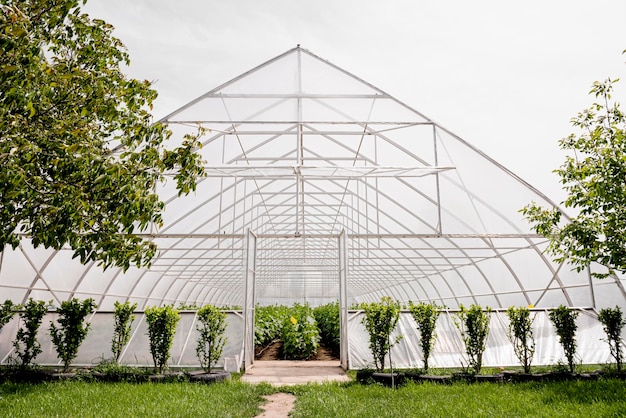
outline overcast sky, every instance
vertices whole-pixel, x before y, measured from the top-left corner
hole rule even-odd
[[[116,27],[115,34],[128,47],[132,62],[128,72],[131,77],[152,80],[159,95],[153,112],[157,120],[205,92],[294,47],[298,44],[394,96],[476,146],[558,201],[562,200],[558,178],[550,172],[564,160],[556,141],[572,132],[570,119],[593,102],[588,93],[593,81],[621,77],[615,97],[626,106],[626,54],[626,0],[530,0],[522,1],[484,0],[178,0],[89,0],[85,9],[92,17],[104,19]]]

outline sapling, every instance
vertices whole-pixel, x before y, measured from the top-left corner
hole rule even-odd
[[[468,357],[469,366],[472,367],[475,374],[480,374],[483,354],[486,348],[486,343],[489,331],[490,315],[491,310],[488,306],[484,311],[479,305],[472,304],[468,309],[460,304],[460,309],[455,318],[455,324],[459,330],[466,349],[466,353]]]
[[[570,372],[573,373],[575,365],[574,360],[577,346],[576,337],[577,326],[576,321],[578,314],[579,313],[561,304],[559,307],[551,309],[549,313],[549,318],[553,324],[559,337],[559,341],[563,348],[566,356]]]
[[[124,348],[129,340],[133,322],[135,318],[134,311],[137,307],[137,303],[132,304],[128,301],[121,303],[116,301],[114,305],[115,310],[114,311],[114,332],[111,346],[114,360],[117,365],[118,363]]]
[[[197,315],[198,323],[196,327],[199,333],[196,348],[196,353],[202,367],[206,373],[210,373],[213,367],[221,357],[223,349],[227,339],[223,336],[226,329],[226,314],[218,308],[211,305],[206,305],[197,310]]]
[[[364,313],[362,321],[369,335],[369,347],[374,359],[376,371],[381,372],[385,369],[385,358],[392,347],[401,339],[399,335],[392,344],[390,338],[391,334],[395,328],[399,318],[400,310],[400,304],[389,297],[385,296],[381,298],[380,302],[364,303],[360,306]]]
[[[50,334],[58,356],[63,363],[63,372],[67,372],[71,363],[76,357],[80,346],[84,340],[90,328],[90,323],[85,323],[85,318],[90,314],[94,312],[96,305],[92,298],[85,299],[82,302],[75,298],[67,301],[63,301],[57,311],[59,318],[57,319],[58,325],[53,322],[50,325]]]
[[[511,306],[507,310],[507,315],[509,319],[509,324],[507,334],[513,345],[514,352],[524,369],[524,373],[530,373],[532,360],[535,349],[535,344],[532,326],[534,319],[534,315],[531,319],[530,310],[525,307],[516,308]]]
[[[155,306],[146,308],[145,313],[148,326],[148,331],[150,350],[153,360],[155,373],[162,374],[169,359],[177,324],[180,319],[179,312],[170,305],[160,307]]]
[[[47,313],[49,304],[44,301],[36,301],[30,298],[24,306],[20,316],[21,325],[17,332],[13,345],[16,354],[19,360],[19,365],[24,368],[30,366],[36,357],[42,352],[40,344],[37,339],[37,334],[45,314]]]
[[[420,303],[415,305],[410,300],[409,305],[409,309],[416,323],[420,336],[420,342],[422,350],[424,370],[427,371],[429,366],[428,363],[429,357],[436,340],[436,323],[441,311],[440,307],[435,304]]]
[[[626,325],[626,319],[622,315],[622,310],[617,306],[614,308],[604,308],[599,311],[598,316],[599,321],[600,321],[607,336],[607,342],[609,345],[611,354],[616,361],[617,371],[621,373],[623,356],[622,349],[623,344],[621,336],[623,327]]]

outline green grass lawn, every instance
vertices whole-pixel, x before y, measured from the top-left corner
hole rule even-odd
[[[613,417],[626,416],[626,381],[607,379],[596,381],[581,381],[538,383],[494,384],[490,383],[472,384],[457,383],[448,385],[410,383],[396,390],[376,385],[361,385],[356,383],[315,385],[275,388],[265,385],[250,385],[235,381],[216,384],[170,383],[104,383],[72,381],[36,384],[20,384],[4,383],[0,385],[0,416],[21,417],[29,416],[44,417],[60,416],[73,417],[253,417],[260,412],[261,396],[278,390],[294,393],[297,399],[293,417],[455,417]]]

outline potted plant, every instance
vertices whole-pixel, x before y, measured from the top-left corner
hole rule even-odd
[[[391,368],[391,373],[384,373],[385,367],[385,359],[390,350],[402,337],[398,335],[392,343],[391,339],[391,335],[396,326],[399,319],[400,309],[400,304],[389,297],[385,296],[378,302],[364,303],[359,306],[364,312],[364,316],[362,322],[369,336],[369,347],[374,360],[375,372],[370,376],[376,381],[385,385],[393,387],[397,386],[402,383],[402,376],[398,373],[393,373],[393,366],[390,360]]]
[[[85,323],[85,318],[90,314],[94,312],[96,305],[92,298],[85,299],[82,302],[75,298],[67,301],[63,301],[57,311],[59,318],[57,319],[58,325],[53,322],[50,325],[49,331],[58,356],[63,363],[63,373],[67,373],[72,360],[77,356],[79,348],[86,336],[90,327],[90,323]]]

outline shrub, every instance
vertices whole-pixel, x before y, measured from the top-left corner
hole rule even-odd
[[[507,310],[507,315],[509,319],[509,325],[507,334],[513,345],[514,351],[516,356],[519,360],[524,369],[524,373],[530,373],[531,365],[535,349],[535,344],[532,326],[534,320],[534,316],[531,318],[529,309],[525,307],[509,307]]]
[[[579,313],[563,305],[561,305],[557,308],[553,308],[549,313],[549,318],[555,327],[558,336],[565,353],[570,372],[573,373],[575,365],[574,361],[577,345],[575,336],[577,329],[576,319]]]
[[[339,356],[340,348],[340,331],[339,302],[334,302],[315,307],[313,313],[319,330],[321,341],[335,356]]]
[[[57,319],[58,327],[53,321],[50,325],[50,334],[58,356],[63,361],[63,371],[67,372],[72,360],[77,356],[78,350],[87,335],[90,325],[89,323],[84,323],[86,316],[92,313],[96,307],[94,300],[90,298],[83,300],[82,302],[75,298],[68,301],[63,301],[57,311],[59,318]]]
[[[605,308],[600,310],[598,316],[599,321],[602,323],[604,331],[607,335],[607,341],[609,345],[611,354],[616,361],[617,371],[621,373],[622,357],[622,344],[621,335],[623,327],[626,325],[626,320],[622,315],[622,310],[617,306],[614,308]]]
[[[210,373],[212,368],[217,362],[221,356],[226,340],[223,334],[226,329],[226,314],[221,310],[211,305],[206,305],[197,310],[197,318],[199,322],[196,328],[200,332],[197,342],[196,349],[196,353],[202,367],[206,373]]]
[[[479,305],[472,304],[468,309],[460,304],[460,309],[455,319],[455,324],[459,330],[466,349],[466,353],[468,357],[468,363],[475,374],[479,374],[482,367],[482,360],[483,354],[486,348],[486,343],[489,331],[490,313],[491,309],[487,307],[484,311]]]
[[[420,334],[420,342],[422,350],[424,370],[428,371],[428,360],[432,349],[436,340],[436,323],[441,311],[437,305],[433,304],[420,303],[415,305],[409,300],[409,309],[417,325],[417,328]]]
[[[304,305],[296,303],[290,310],[288,316],[284,319],[282,330],[283,352],[285,359],[298,360],[308,359],[316,355],[319,345],[320,337],[317,325],[313,315],[313,311],[309,304]]]
[[[115,364],[118,364],[124,348],[129,341],[132,328],[132,323],[134,322],[135,318],[134,312],[137,306],[136,302],[132,304],[128,301],[121,303],[116,301],[114,305],[115,308],[114,313],[114,332],[112,340],[111,347]]]
[[[19,359],[19,365],[23,367],[28,367],[41,352],[41,346],[37,339],[37,332],[48,309],[49,303],[42,301],[36,301],[30,298],[24,306],[23,310],[20,314],[20,318],[23,323],[18,330],[13,344],[16,354]]]
[[[15,305],[11,300],[7,299],[0,307],[0,332],[4,326],[10,321],[19,308],[19,305]]]
[[[389,297],[386,296],[381,298],[380,302],[364,303],[359,306],[365,313],[362,322],[369,335],[369,347],[373,357],[376,370],[380,372],[385,369],[385,357],[394,344],[398,342],[401,337],[398,337],[392,344],[390,340],[390,336],[398,321],[400,310],[400,305]]]
[[[162,307],[155,306],[146,308],[145,313],[148,326],[148,333],[150,349],[154,364],[154,369],[155,373],[162,374],[170,355],[171,348],[173,344],[173,340],[180,317],[177,310],[170,305]]]

